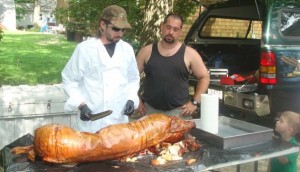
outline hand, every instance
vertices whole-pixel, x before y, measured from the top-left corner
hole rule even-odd
[[[81,111],[80,115],[80,119],[84,121],[89,121],[91,117],[91,114],[92,112],[86,104],[82,105],[79,109]]]
[[[193,105],[191,101],[190,101],[179,108],[182,109],[181,114],[179,115],[185,116],[189,116],[193,114],[196,109],[197,111],[197,106]]]
[[[124,108],[124,115],[127,115],[129,117],[133,114],[134,110],[134,102],[132,100],[128,100]]]
[[[138,111],[141,115],[145,115],[147,113],[147,109],[145,105],[144,104],[144,103],[140,97],[140,99],[138,109]]]

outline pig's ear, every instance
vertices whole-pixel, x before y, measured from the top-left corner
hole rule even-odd
[[[180,132],[184,133],[196,127],[195,122],[191,121],[183,120],[176,116],[170,116],[171,120],[170,132],[174,133],[176,132]]]

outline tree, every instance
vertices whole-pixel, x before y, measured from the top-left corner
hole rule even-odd
[[[78,31],[82,32],[84,36],[89,36],[94,34],[98,26],[98,21],[101,14],[104,8],[110,5],[116,4],[124,8],[128,13],[128,18],[133,27],[133,30],[127,33],[125,37],[126,40],[133,43],[136,42],[134,34],[137,33],[135,26],[138,26],[139,21],[135,20],[140,17],[140,10],[136,6],[136,0],[100,0],[102,1],[96,0],[69,0],[68,4],[69,8],[57,8],[55,12],[56,18],[60,20],[60,22],[66,26],[68,31],[74,32],[78,32]]]
[[[173,2],[175,1],[155,0],[146,0],[145,4],[144,15],[144,19],[142,23],[143,27],[140,36],[141,39],[140,46],[143,46],[155,40],[159,39],[160,35],[159,33],[160,31],[160,25],[163,21],[165,15],[169,13],[171,11],[173,11]]]
[[[15,0],[15,3],[18,4],[30,4],[28,3],[34,4],[34,6],[33,23],[39,24],[40,18],[41,9],[52,10],[55,5],[57,0]],[[21,5],[16,7],[17,19],[22,18],[27,12],[25,8]]]
[[[15,30],[16,28],[16,19],[15,4],[14,0],[0,0],[0,28],[1,26],[3,30],[4,28],[8,30]]]
[[[40,5],[40,1],[39,0],[35,0],[34,3],[34,18],[33,16],[34,20],[33,19],[34,23],[39,23],[40,17],[40,10],[41,6]]]
[[[55,12],[56,10],[56,12],[60,10],[65,10],[69,7],[67,2],[64,0],[57,0],[56,8]],[[58,17],[57,19],[58,15],[56,18],[56,23],[57,25],[61,23],[62,23],[67,20],[67,14],[63,15],[58,16],[61,17],[59,19]]]
[[[3,38],[2,34],[3,32],[1,28],[0,26],[0,42]]]
[[[125,35],[124,39],[129,42],[134,46],[135,50],[139,50],[139,47],[151,42],[159,39],[159,29],[165,15],[171,11],[179,13],[185,19],[191,14],[195,13],[195,11],[198,6],[198,4],[190,0],[167,0],[169,1],[161,0],[100,0],[69,0],[69,8],[66,9],[62,8],[56,9],[56,19],[65,17],[66,21],[60,21],[70,29],[74,31],[80,30],[82,32],[86,35],[92,35],[95,31],[97,29],[99,16],[104,8],[110,5],[116,4],[122,7],[127,11],[129,22],[132,26],[134,28]],[[67,18],[64,16],[68,16]]]
[[[145,0],[144,11],[144,19],[142,24],[143,28],[141,33],[140,36],[140,46],[144,46],[144,45],[148,44],[154,40],[159,40],[160,38],[160,24],[163,22],[164,18],[168,13],[173,12],[180,14],[183,18],[186,24],[188,22],[187,19],[190,15],[195,13],[196,9],[200,6],[198,4],[192,1],[188,0],[174,0],[170,1],[158,0]],[[182,7],[186,7],[187,8],[182,8]]]

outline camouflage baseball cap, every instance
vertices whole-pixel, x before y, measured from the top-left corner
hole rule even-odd
[[[122,28],[132,28],[130,24],[129,24],[127,20],[127,16],[126,11],[122,8],[116,5],[112,5],[107,7],[103,10],[101,17],[102,19],[109,20],[115,27]]]

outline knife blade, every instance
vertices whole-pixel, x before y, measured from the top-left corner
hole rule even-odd
[[[109,115],[113,112],[112,110],[108,110],[100,113],[95,114],[91,114],[90,120],[93,121],[103,118]]]

